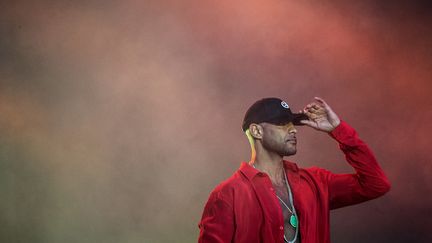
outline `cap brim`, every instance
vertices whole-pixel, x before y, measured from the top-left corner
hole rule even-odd
[[[308,118],[305,114],[299,113],[292,113],[288,116],[280,117],[266,122],[276,125],[283,125],[291,122],[295,125],[299,126],[306,125],[300,122],[303,120],[308,120]]]
[[[308,116],[302,113],[294,113],[293,115],[293,119],[292,121],[294,125],[301,126],[306,124],[301,123],[302,120],[309,120]]]

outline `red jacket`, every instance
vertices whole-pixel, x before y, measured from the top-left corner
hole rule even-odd
[[[298,214],[301,243],[330,243],[329,220],[329,210],[359,203],[381,196],[390,190],[390,183],[371,151],[364,142],[360,140],[354,129],[342,121],[329,135],[335,139],[344,153],[349,164],[355,169],[356,173],[352,174],[335,174],[327,170],[316,167],[301,169],[294,163],[284,160],[284,166],[293,195],[294,205]],[[281,208],[268,175],[253,168],[248,163],[242,162],[240,168],[228,179],[217,186],[210,195],[199,224],[200,232],[198,242],[203,243],[229,242],[244,243],[283,243],[284,222]]]

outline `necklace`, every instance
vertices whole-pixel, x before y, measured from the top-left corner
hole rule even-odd
[[[285,171],[284,169],[285,183],[286,184],[289,194],[289,199],[292,206],[292,211],[285,202],[275,193],[276,196],[290,212],[291,213],[290,220],[290,225],[294,227],[295,229],[295,235],[293,240],[289,241],[284,234],[284,241],[288,243],[293,243],[297,240],[298,232],[298,219],[295,210],[294,206],[293,201],[292,193],[290,187],[288,183],[287,176]],[[252,166],[256,169],[257,169],[253,163]]]
[[[284,170],[285,182],[286,186],[289,192],[289,199],[293,209],[292,211],[285,202],[277,195],[276,195],[277,197],[290,212],[291,213],[290,220],[290,224],[295,228],[297,228],[298,224],[298,220],[296,215],[294,211],[295,211],[293,203],[292,194],[292,193],[288,184],[288,182],[287,177],[285,172]]]
[[[293,226],[295,229],[298,225],[298,221],[297,218],[294,214],[293,212],[283,200],[277,195],[276,195],[277,197],[282,203],[289,211],[291,214],[290,218],[290,222],[291,226]]]

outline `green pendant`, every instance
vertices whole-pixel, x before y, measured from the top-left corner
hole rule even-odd
[[[290,218],[290,223],[295,229],[298,225],[298,221],[296,216],[292,214]]]

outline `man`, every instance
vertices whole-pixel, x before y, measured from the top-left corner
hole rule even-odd
[[[330,242],[329,225],[329,210],[359,203],[379,197],[390,190],[390,183],[377,162],[372,152],[364,142],[358,138],[356,131],[338,117],[323,99],[315,96],[315,101],[309,104],[299,113],[292,113],[287,103],[277,98],[267,98],[259,100],[250,107],[245,115],[242,128],[248,137],[252,150],[252,161],[242,163],[238,171],[214,189],[207,202],[199,225],[200,231],[199,242],[274,243],[291,242],[314,243],[323,243]],[[348,162],[356,171],[352,174],[335,174],[327,170],[316,167],[300,168],[294,163],[283,159],[284,156],[294,155],[296,151],[296,125],[305,125],[328,134],[337,141]]]

